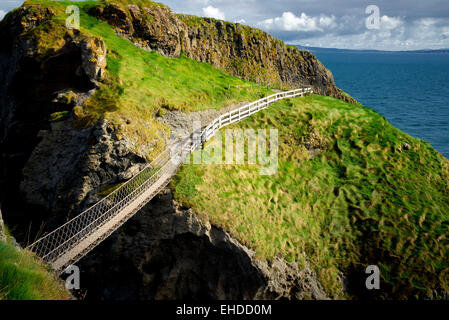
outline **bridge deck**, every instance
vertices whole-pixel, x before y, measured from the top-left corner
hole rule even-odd
[[[171,163],[167,163],[167,171],[153,184],[143,193],[134,200],[114,217],[105,223],[103,225],[80,242],[71,250],[67,252],[52,263],[52,267],[56,270],[61,270],[69,265],[71,261],[75,261],[78,257],[86,255],[94,247],[96,243],[110,235],[137,212],[143,205],[147,203],[159,192],[161,188],[165,187],[176,170]]]

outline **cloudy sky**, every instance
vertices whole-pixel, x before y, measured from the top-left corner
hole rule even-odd
[[[449,0],[385,0],[381,1],[339,0],[158,0],[173,9],[176,13],[187,13],[202,16],[207,16],[245,24],[262,29],[276,36],[290,44],[297,44],[307,46],[358,49],[401,50],[432,49],[449,48]],[[20,5],[24,1],[0,0],[0,18],[8,11]],[[379,14],[377,19],[375,6],[379,9]]]

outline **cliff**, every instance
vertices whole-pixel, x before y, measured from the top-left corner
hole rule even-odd
[[[169,8],[162,5],[129,4],[125,5],[112,3],[92,8],[91,13],[115,27],[118,33],[127,38],[140,47],[155,51],[169,57],[177,57],[184,55],[189,58],[208,63],[231,74],[257,83],[268,84],[274,87],[293,88],[311,85],[316,93],[332,96],[346,101],[355,102],[354,100],[341,92],[335,85],[332,73],[321,64],[312,53],[291,46],[287,46],[281,41],[260,30],[236,23],[232,23],[209,18],[201,18],[194,16],[174,14]]]
[[[135,151],[138,147],[135,142],[119,136],[116,128],[105,120],[95,122],[87,126],[80,126],[77,122],[77,110],[94,96],[105,77],[106,59],[106,47],[102,39],[62,28],[51,20],[56,16],[53,10],[41,6],[25,5],[12,12],[1,22],[0,29],[0,77],[2,84],[0,91],[0,139],[2,148],[1,167],[1,198],[7,198],[5,205],[13,221],[27,219],[46,220],[49,229],[73,215],[72,211],[79,212],[80,208],[98,200],[98,194],[106,187],[120,182],[130,177],[146,162],[145,155]],[[34,216],[26,217],[26,211],[35,211]]]
[[[114,103],[107,111],[112,113],[123,108],[114,90],[120,90],[119,83],[125,81],[108,66],[117,54],[125,55],[125,51],[116,50],[112,41],[110,50],[100,34],[84,30],[67,30],[56,21],[64,9],[53,3],[47,7],[30,2],[8,14],[0,24],[0,77],[2,84],[0,89],[1,175],[1,197],[4,201],[5,217],[16,231],[15,235],[24,246],[38,233],[51,230],[93,203],[138,172],[146,162],[145,146],[127,134],[123,127],[130,124],[130,116],[121,124],[114,123],[114,118],[107,118],[106,112],[97,117],[98,108],[89,114],[93,104]],[[290,299],[310,297],[321,298],[326,297],[311,268],[302,269],[279,258],[272,267],[254,258],[253,253],[224,231],[219,230],[209,224],[204,227],[192,214],[175,208],[170,199],[165,198],[164,205],[169,212],[155,214],[162,215],[162,221],[176,219],[176,225],[164,221],[165,232],[158,231],[160,225],[139,216],[136,220],[142,225],[139,237],[149,232],[154,234],[144,244],[137,246],[131,244],[137,239],[129,238],[131,256],[123,256],[120,261],[135,257],[133,275],[141,277],[134,285],[143,289],[128,293],[131,298],[181,298],[191,294],[220,298],[273,298],[279,296]],[[151,255],[160,250],[162,244],[173,248],[172,259],[177,268],[189,265],[188,260],[203,257],[204,263],[191,266],[186,274],[194,274],[205,268],[213,268],[205,277],[209,281],[202,284],[198,279],[185,279],[182,285],[185,289],[178,291],[173,283],[164,288],[157,285],[173,271],[161,272],[151,284],[147,279],[155,276],[148,270],[141,273],[141,264],[153,263],[157,256],[150,258],[151,262],[140,261],[138,257]],[[235,90],[231,88],[220,106],[232,107],[239,99],[252,100],[265,92],[263,88],[245,89],[248,83],[222,74],[212,67],[205,67],[214,79],[223,79],[223,83],[212,83],[214,91],[219,84],[225,88],[231,85],[239,88]],[[170,29],[164,21],[170,18],[182,23],[169,9],[154,4],[152,14],[161,21],[158,30]],[[173,43],[168,39],[159,39],[157,51],[172,58],[180,54],[171,50]],[[100,250],[101,259],[86,259],[85,266],[93,263],[104,265],[110,256],[107,250]],[[217,278],[221,261],[225,261],[229,270],[226,278]],[[108,8],[85,6],[85,12],[107,14]],[[179,240],[186,248],[185,257],[179,257]],[[250,279],[248,288],[237,283],[246,278]],[[160,104],[168,109],[173,108],[169,99]],[[204,243],[204,250],[197,251],[197,243]],[[175,282],[180,281],[186,275],[179,273]],[[138,29],[139,21],[134,21],[132,30]],[[134,15],[141,9],[131,5]],[[117,263],[118,272],[123,273],[122,265]],[[98,288],[99,283],[90,283],[91,288]],[[120,249],[113,256],[126,254]],[[218,114],[216,110],[208,110],[207,114]],[[202,291],[207,283],[210,288],[208,292]],[[90,296],[106,297],[98,292]],[[110,297],[119,298],[118,294],[111,292]],[[102,96],[108,89],[112,96]],[[116,241],[118,235],[114,235],[111,241]],[[127,63],[137,62],[128,58]],[[158,105],[148,108],[157,110]],[[239,276],[233,279],[236,272]]]
[[[1,207],[0,210],[0,242],[5,242],[7,241],[7,237],[5,228],[3,218],[1,212]]]

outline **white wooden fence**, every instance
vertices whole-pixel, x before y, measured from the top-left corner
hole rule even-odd
[[[201,139],[198,139],[193,143],[190,151],[197,149],[200,144],[210,140],[220,128],[242,120],[261,110],[266,109],[271,104],[281,99],[297,97],[307,94],[313,93],[312,88],[302,88],[289,91],[277,93],[255,101],[221,115],[210,123],[201,133]]]

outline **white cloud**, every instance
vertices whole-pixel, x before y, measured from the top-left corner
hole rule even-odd
[[[292,40],[288,43],[320,47],[331,47],[353,49],[403,50],[435,49],[444,48],[449,48],[449,18],[423,18],[406,22],[403,18],[385,16],[381,18],[380,30],[374,30],[360,29],[353,33],[343,34],[337,32],[328,32],[324,34],[315,34],[309,37],[298,37],[297,40]]]
[[[384,30],[392,30],[397,28],[403,25],[404,23],[404,21],[399,17],[390,17],[385,15],[380,18],[380,28]]]
[[[242,19],[235,21],[235,23],[245,24],[246,23],[245,19]]]
[[[214,18],[216,19],[225,20],[225,14],[218,8],[216,8],[212,6],[207,6],[209,7],[202,8],[203,14],[206,17]]]
[[[3,10],[0,10],[0,20],[4,19],[3,18],[6,14],[7,13]]]
[[[412,19],[402,16],[384,15],[380,17],[380,29],[369,29],[365,27],[366,16],[354,14],[338,16],[330,15],[308,15],[304,13],[298,16],[290,12],[284,12],[280,17],[267,19],[257,23],[257,26],[270,32],[291,44],[308,45],[310,46],[361,49],[396,50],[409,50],[428,49],[449,48],[449,18],[424,17],[416,19]]]
[[[303,12],[298,18],[294,13],[290,12],[284,12],[281,17],[267,19],[259,23],[259,25],[267,30],[284,31],[298,31],[307,32],[318,31],[322,32],[326,29],[336,27],[335,16],[328,16],[322,15],[318,17],[309,16]]]
[[[330,16],[332,17],[326,16],[321,16],[319,19],[319,25],[325,28],[332,28],[336,27],[335,16]]]
[[[438,23],[438,20],[440,19],[432,18],[423,18],[416,21],[415,20],[415,24],[417,24],[421,26],[422,27],[431,27]]]

